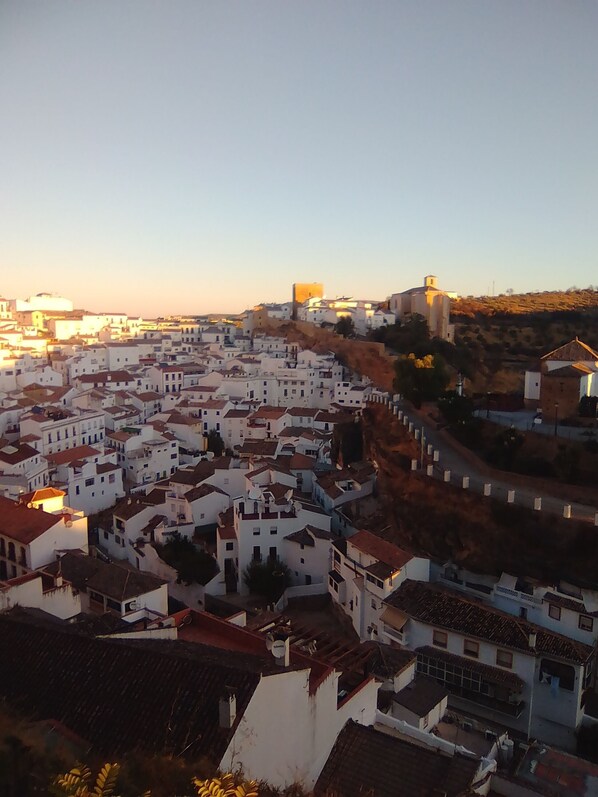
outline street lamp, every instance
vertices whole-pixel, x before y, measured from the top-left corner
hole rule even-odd
[[[555,415],[554,420],[554,434],[555,438],[557,436],[558,418],[558,402],[554,402],[554,411]]]

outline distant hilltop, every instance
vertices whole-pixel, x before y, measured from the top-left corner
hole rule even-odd
[[[564,291],[549,291],[518,294],[508,292],[497,296],[463,297],[453,301],[451,305],[451,316],[472,317],[479,315],[489,316],[502,314],[511,315],[517,315],[547,312],[574,311],[598,309],[598,291],[591,286],[585,289],[571,289]]]

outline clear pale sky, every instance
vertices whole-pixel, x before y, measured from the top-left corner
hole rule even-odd
[[[467,293],[538,290],[598,284],[598,4],[593,0],[333,0],[134,0],[1,0],[0,13],[0,293],[10,298],[43,291],[62,292],[82,307],[143,314],[239,311],[262,300],[287,301],[293,281],[324,281],[327,294],[379,298],[420,283],[427,272],[437,274],[442,287]]]

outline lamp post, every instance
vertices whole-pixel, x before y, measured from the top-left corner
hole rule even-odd
[[[558,402],[555,402],[554,407],[554,434],[555,438],[557,436],[558,418]]]

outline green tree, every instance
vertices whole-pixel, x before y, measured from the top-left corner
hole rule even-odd
[[[353,320],[350,316],[341,316],[335,325],[334,329],[337,334],[345,338],[351,338],[355,336],[355,326]]]
[[[414,353],[399,357],[395,365],[395,374],[394,385],[395,391],[402,394],[418,408],[425,401],[434,401],[444,392],[448,384],[449,378],[443,359],[438,355],[429,354],[421,358],[417,358]]]
[[[168,542],[161,546],[157,546],[160,557],[177,571],[178,579],[186,584],[197,583],[205,585],[217,574],[219,569],[216,560],[210,555],[196,546],[192,541],[182,537],[177,532]]]
[[[460,395],[455,391],[448,391],[438,399],[438,407],[444,418],[449,425],[464,425],[472,420],[474,407],[473,402],[469,397]]]
[[[251,593],[264,597],[269,603],[277,601],[291,582],[290,570],[285,563],[278,559],[269,559],[265,562],[253,561],[248,565],[243,574],[244,581]]]
[[[219,457],[223,454],[225,447],[224,441],[218,431],[213,429],[208,432],[208,438],[207,447],[208,451],[213,452],[215,457]]]
[[[524,436],[513,427],[500,432],[495,438],[493,447],[488,456],[490,463],[501,469],[512,470],[515,458],[525,441]]]

